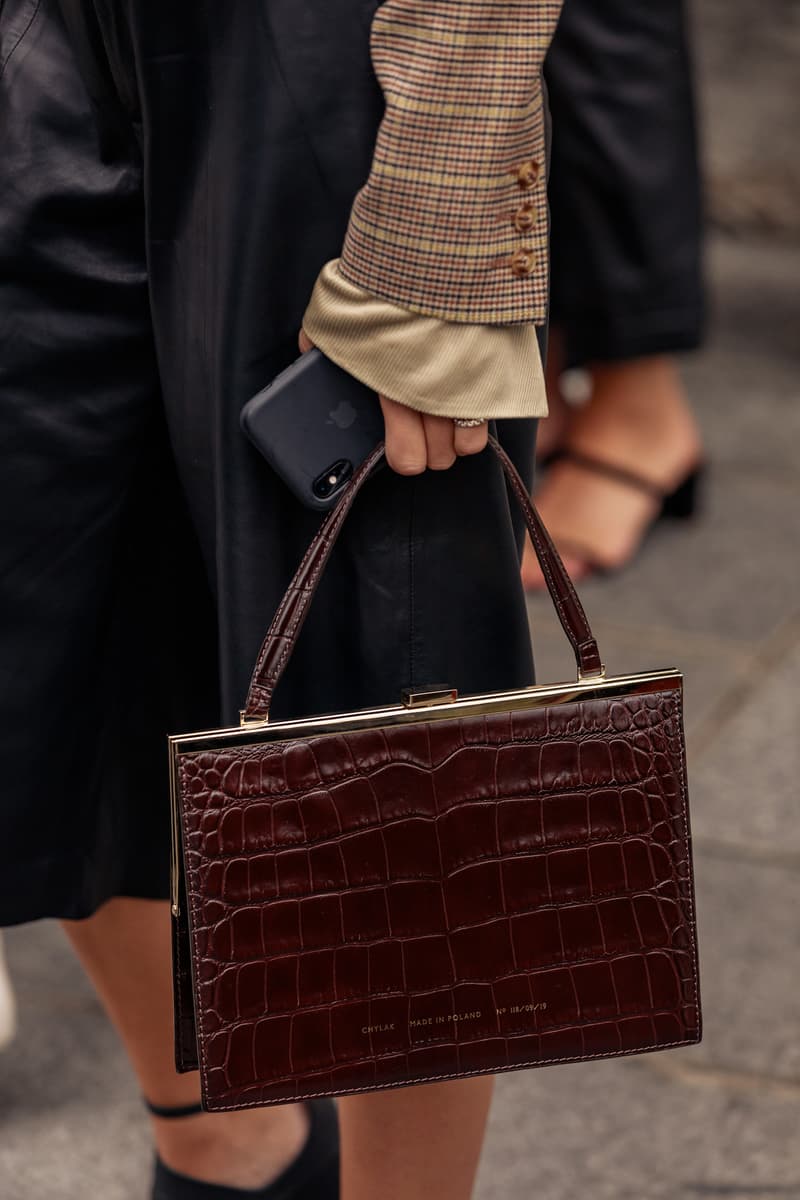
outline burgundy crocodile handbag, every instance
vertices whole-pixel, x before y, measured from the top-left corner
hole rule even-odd
[[[170,738],[173,809],[173,931],[178,1069],[200,1069],[204,1107],[216,1111],[680,1046],[700,1040],[698,976],[682,715],[682,677],[674,670],[606,678],[592,633],[568,576],[510,460],[491,440],[522,509],[545,579],[578,663],[578,682],[460,698],[447,688],[406,695],[399,706],[269,724],[269,705],[337,535],[358,490],[382,458],[381,446],[366,460],[321,526],[277,611],[258,657],[240,726]]]

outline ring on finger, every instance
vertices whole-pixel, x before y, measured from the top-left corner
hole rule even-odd
[[[456,427],[463,428],[474,428],[483,425],[486,419],[453,418],[453,423]]]

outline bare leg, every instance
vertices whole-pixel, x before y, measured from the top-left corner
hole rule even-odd
[[[437,1200],[468,1200],[474,1182],[493,1085],[491,1075],[477,1078],[348,1097],[339,1102],[343,1166],[343,1200],[404,1200],[417,1196],[436,1196]],[[198,1075],[178,1075],[173,1068],[171,979],[168,905],[164,902],[118,898],[109,902],[87,921],[62,923],[108,1013],[122,1037],[144,1095],[159,1105],[184,1105],[199,1099]],[[163,1161],[177,1172],[242,1189],[263,1186],[296,1156],[307,1134],[307,1118],[303,1105],[287,1105],[220,1114],[201,1114],[176,1121],[152,1119],[156,1144]]]
[[[438,1200],[469,1200],[479,1160],[494,1083],[493,1076],[480,1076],[469,1079],[430,1084],[342,1098],[339,1102],[342,1158],[342,1200],[409,1200],[422,1197]]]
[[[86,921],[62,923],[97,992],[124,1043],[144,1095],[154,1103],[166,1106],[187,1105],[200,1099],[198,1074],[179,1075],[173,1068],[173,1051],[169,908],[167,902],[118,898],[111,900]],[[308,1132],[308,1117],[304,1105],[295,1104],[216,1114],[201,1114],[176,1120],[153,1119],[154,1140],[162,1160],[175,1171],[210,1182],[243,1188],[259,1188],[275,1177],[299,1152]]]

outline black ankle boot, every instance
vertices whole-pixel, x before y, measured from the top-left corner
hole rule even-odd
[[[208,1183],[174,1172],[157,1157],[151,1200],[248,1200],[330,1200],[339,1200],[339,1154],[338,1123],[335,1104],[331,1099],[316,1099],[306,1102],[310,1119],[309,1129],[306,1141],[296,1157],[276,1178],[260,1189],[241,1189]],[[200,1104],[176,1108],[162,1108],[146,1102],[147,1106],[156,1116],[169,1118],[194,1115],[202,1111]]]

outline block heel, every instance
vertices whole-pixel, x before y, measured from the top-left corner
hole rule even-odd
[[[681,520],[690,520],[696,515],[700,505],[702,488],[705,472],[705,465],[701,464],[690,472],[673,491],[664,496],[660,515],[665,518]]]

